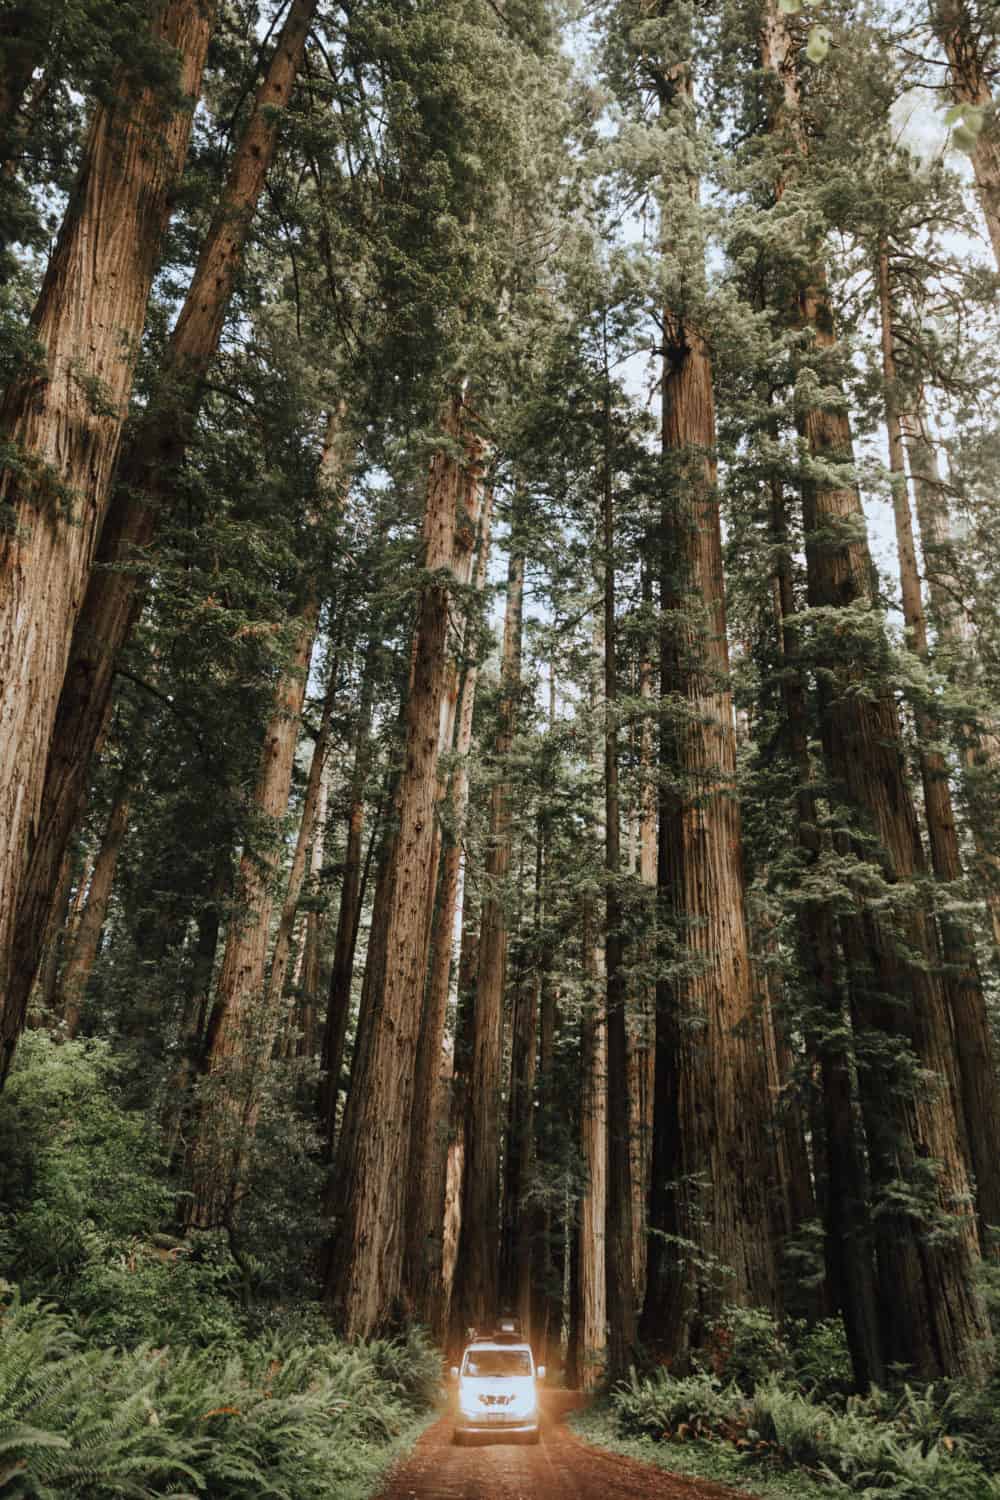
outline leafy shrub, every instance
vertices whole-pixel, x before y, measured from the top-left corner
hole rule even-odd
[[[715,1376],[702,1372],[683,1378],[672,1378],[664,1368],[645,1378],[639,1378],[633,1368],[628,1382],[613,1393],[612,1402],[622,1432],[661,1438],[672,1436],[681,1429],[692,1435],[713,1433],[733,1419],[741,1404],[740,1392],[733,1386],[723,1386]]]
[[[71,1282],[88,1256],[88,1233],[122,1244],[158,1224],[172,1212],[173,1194],[162,1173],[156,1133],[142,1114],[123,1110],[114,1098],[115,1064],[105,1043],[94,1041],[56,1043],[37,1030],[24,1036],[14,1070],[0,1100],[0,1268],[10,1275],[15,1269],[22,1284],[48,1290]]]
[[[197,1491],[216,1500],[246,1500],[266,1494],[288,1500],[327,1500],[363,1474],[376,1472],[388,1445],[412,1423],[417,1399],[402,1400],[398,1387],[424,1366],[426,1345],[369,1348],[332,1341],[317,1346],[276,1342],[251,1345],[239,1352],[141,1346],[127,1353],[82,1347],[66,1317],[35,1302],[24,1304],[15,1293],[0,1318],[0,1484],[13,1500],[91,1500],[98,1495],[130,1500]],[[394,1363],[397,1378],[388,1380],[382,1370]]]
[[[442,1379],[442,1358],[440,1352],[423,1330],[413,1327],[398,1339],[384,1339],[372,1341],[366,1346],[367,1354],[374,1364],[380,1378],[393,1389],[402,1403],[414,1410],[423,1410],[433,1405],[439,1397]]]
[[[992,1379],[982,1386],[956,1382],[949,1391],[945,1403],[945,1414],[952,1431],[962,1434],[971,1453],[991,1472],[1000,1472],[1000,1374],[994,1373]]]
[[[789,1351],[775,1319],[765,1309],[730,1306],[710,1325],[707,1350],[699,1357],[719,1378],[736,1385],[745,1392],[751,1392],[757,1384],[773,1374],[784,1370],[789,1363]]]
[[[811,1324],[802,1319],[789,1324],[786,1333],[790,1351],[789,1369],[796,1383],[804,1391],[822,1400],[845,1399],[854,1390],[854,1373],[843,1321],[838,1317]]]
[[[0,1276],[18,1280],[26,1296],[41,1295],[76,1314],[88,1342],[104,1346],[179,1343],[205,1347],[281,1331],[291,1321],[312,1325],[311,1338],[322,1340],[327,1332],[310,1313],[312,1247],[320,1239],[321,1215],[304,1211],[302,1203],[320,1202],[319,1184],[309,1154],[309,1133],[295,1114],[293,1074],[279,1067],[261,1110],[262,1119],[240,1225],[239,1266],[227,1235],[191,1232],[182,1242],[160,1232],[175,1221],[178,1190],[162,1157],[159,1129],[144,1111],[123,1107],[122,1063],[103,1042],[89,1040],[55,1043],[45,1032],[26,1033],[0,1104]]]
[[[819,1401],[772,1375],[747,1396],[733,1383],[724,1386],[717,1377],[704,1373],[675,1381],[663,1370],[646,1379],[633,1378],[611,1396],[619,1430],[677,1442],[689,1439],[724,1440],[736,1446],[747,1464],[764,1463],[811,1472],[836,1490],[872,1500],[1000,1500],[1000,1482],[976,1462],[976,1452],[954,1430],[960,1420],[954,1392],[943,1402],[933,1387],[923,1392],[907,1386],[897,1399],[876,1391],[864,1398],[850,1397],[843,1410]]]

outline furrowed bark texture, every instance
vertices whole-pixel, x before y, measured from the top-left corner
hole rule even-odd
[[[272,715],[266,728],[252,810],[259,832],[242,855],[237,884],[237,907],[230,921],[214,1003],[208,1024],[204,1066],[208,1079],[201,1103],[192,1160],[191,1223],[204,1228],[229,1225],[237,1206],[243,1160],[256,1123],[260,1082],[273,1043],[277,1017],[265,1002],[264,981],[277,870],[282,851],[280,832],[287,810],[296,747],[319,611],[315,596],[304,608],[293,653],[281,677]]]
[[[539,990],[537,974],[529,972],[520,975],[513,994],[511,1021],[511,1062],[505,1159],[500,1281],[501,1308],[508,1308],[520,1318],[523,1335],[534,1342],[535,1332],[532,1323],[531,1277],[532,1227],[526,1200],[533,1162],[533,1116],[537,1054]]]
[[[963,922],[944,909],[939,916],[945,970],[943,983],[951,1013],[960,1087],[961,1108],[969,1165],[975,1178],[976,1202],[982,1228],[1000,1224],[1000,1108],[990,1023],[976,957],[974,935]],[[913,650],[925,663],[929,657],[928,637],[906,480],[904,442],[896,391],[896,373],[888,250],[882,247],[878,267],[886,417],[904,620]],[[916,718],[919,760],[924,797],[924,810],[934,874],[940,883],[961,881],[963,872],[946,759],[940,751],[930,748],[937,736],[928,712],[918,710]]]
[[[805,1026],[807,1044],[819,1061],[819,1081],[822,1098],[823,1194],[827,1281],[836,1307],[843,1317],[854,1374],[860,1389],[886,1381],[879,1317],[872,1233],[867,1214],[869,1187],[852,1086],[854,1068],[840,968],[835,916],[819,880],[813,897],[800,903],[797,923],[799,959],[816,1010]],[[813,889],[809,873],[818,873],[824,850],[809,750],[809,720],[803,682],[800,635],[792,620],[799,610],[794,589],[785,502],[779,477],[771,480],[771,531],[775,549],[775,610],[787,739],[787,752],[798,773],[795,819],[807,890]]]
[[[462,1231],[453,1298],[460,1325],[482,1328],[496,1315],[498,1294],[502,1025],[508,937],[503,885],[508,873],[511,847],[511,791],[507,762],[513,744],[520,698],[524,557],[514,542],[509,562],[501,677],[501,698],[493,759],[496,777],[491,794],[490,839],[485,862],[486,886],[483,899],[474,1018],[474,1031],[463,1191]]]
[[[909,1364],[924,1377],[978,1371],[987,1326],[973,1279],[978,1252],[975,1222],[967,1208],[970,1192],[955,1096],[955,1063],[935,937],[926,913],[918,908],[894,930],[868,908],[861,917],[865,935],[854,943],[851,983],[855,1022],[870,1044],[871,1061],[862,1064],[862,1089],[869,1101],[866,1119],[875,1195],[892,1193],[901,1182],[917,1187],[924,1160],[937,1163],[934,1198],[954,1237],[930,1243],[917,1218],[885,1208],[875,1219],[887,1358]],[[892,883],[926,873],[919,829],[908,782],[895,703],[887,693],[873,699],[852,691],[860,666],[839,661],[820,690],[822,739],[827,770],[839,794],[878,838],[882,876]],[[830,535],[857,535],[864,518],[857,491],[806,485],[804,498],[809,604],[816,609],[869,603],[872,572],[866,541],[847,541],[832,547]],[[815,410],[806,414],[806,434],[813,456],[842,461],[851,456],[850,433],[843,413]],[[918,1064],[938,1080],[936,1089],[907,1082],[884,1056],[886,1038],[908,1043]],[[856,855],[869,858],[865,845],[855,846]],[[907,960],[903,945],[917,957]]]
[[[715,1286],[703,1284],[689,1267],[676,1265],[659,1234],[650,1242],[644,1321],[645,1337],[682,1357],[708,1317],[726,1300],[777,1309],[780,1294],[769,1229],[770,1103],[757,1025],[744,903],[740,812],[734,793],[736,748],[729,674],[719,512],[716,492],[714,403],[709,355],[699,334],[668,316],[669,339],[663,379],[663,452],[676,467],[663,517],[661,693],[683,704],[681,721],[663,728],[661,766],[671,786],[660,794],[659,879],[664,922],[673,925],[679,958],[691,976],[657,985],[657,1072],[650,1213],[652,1227],[690,1242],[717,1266]]]
[[[361,907],[365,794],[371,758],[371,736],[374,696],[377,642],[372,636],[366,651],[349,796],[347,836],[338,917],[328,995],[321,1056],[322,1070],[318,1110],[322,1134],[328,1150],[332,1152],[344,1051],[349,1020],[354,958]]]
[[[583,901],[581,915],[582,966],[585,989],[580,1028],[581,1083],[580,1106],[580,1154],[586,1182],[577,1206],[575,1261],[576,1278],[574,1315],[576,1382],[583,1390],[595,1390],[604,1380],[607,1355],[607,1212],[608,1122],[606,986],[604,936],[596,898],[588,892]],[[603,652],[602,619],[595,621],[592,707],[597,707],[599,660]],[[593,747],[595,780],[598,787],[604,772],[604,746],[596,736]],[[598,834],[603,833],[603,805],[594,809]]]
[[[418,1321],[429,1324],[441,1302],[445,1180],[449,1130],[446,1102],[454,1058],[444,1052],[444,1035],[451,978],[455,923],[463,854],[462,842],[469,795],[468,757],[471,747],[478,663],[467,656],[472,630],[470,621],[465,648],[466,663],[454,749],[457,760],[450,784],[449,828],[441,861],[441,875],[433,921],[430,964],[415,1076],[406,1227],[406,1286]],[[488,564],[493,494],[490,490],[483,496],[475,584],[480,595],[485,585]],[[467,514],[473,520],[475,505],[466,504]]]
[[[305,876],[308,856],[316,837],[317,823],[337,682],[337,662],[333,661],[317,734],[314,744],[295,849],[278,926],[266,992],[266,999],[269,1010],[276,1014],[281,1004],[291,956],[293,933]]]
[[[432,580],[424,584],[418,609],[411,691],[406,708],[406,749],[398,803],[398,828],[392,903],[388,914],[384,980],[364,1056],[352,1081],[338,1161],[339,1215],[327,1281],[327,1297],[336,1325],[346,1337],[365,1337],[388,1321],[401,1286],[405,1197],[417,1038],[421,1018],[428,918],[426,873],[434,846],[441,711],[449,676],[448,629],[450,586],[455,579],[456,526],[466,470],[479,462],[477,450],[463,464],[447,453],[438,454],[431,467],[425,523],[425,567]],[[457,442],[470,436],[469,419],[457,397],[445,413],[445,431]]]
[[[31,330],[43,351],[43,370],[12,385],[0,409],[0,439],[11,445],[12,457],[0,476],[0,506],[10,509],[0,534],[0,999],[0,1087],[7,1074],[24,1015],[63,854],[80,800],[79,790],[67,801],[67,828],[52,862],[27,974],[12,948],[27,866],[39,837],[48,751],[70,646],[106,508],[152,281],[168,219],[170,194],[183,166],[212,25],[212,8],[198,0],[164,0],[152,19],[153,36],[177,57],[180,103],[121,74],[111,103],[96,106],[84,149],[83,162],[31,320]]]
[[[857,914],[840,918],[860,1067],[859,1077],[871,1170],[883,1344],[887,1362],[904,1362],[922,1377],[982,1373],[988,1328],[975,1278],[980,1249],[964,1153],[955,1061],[936,938],[928,913],[915,901],[894,927],[859,894]],[[859,492],[806,476],[803,487],[808,603],[812,609],[844,611],[835,646],[819,684],[821,741],[832,793],[876,840],[878,873],[890,886],[926,873],[917,815],[908,784],[896,704],[888,687],[874,696],[865,664],[872,651],[873,572]],[[806,156],[807,144],[799,122],[797,52],[784,19],[769,0],[761,36],[762,64],[775,83],[774,127],[787,133],[792,160]],[[843,408],[808,407],[799,418],[810,455],[828,466],[854,460],[849,420]],[[816,261],[811,282],[801,288],[794,317],[812,331],[820,355],[836,344],[822,266]],[[837,851],[872,862],[871,845],[843,835]],[[929,1212],[947,1227],[948,1234],[928,1234],[924,1220]],[[911,1059],[924,1071],[920,1083],[908,1076]],[[904,1202],[909,1193],[922,1205],[911,1212]]]
[[[462,1205],[468,1113],[468,1096],[473,1049],[474,1001],[480,930],[479,914],[468,882],[463,880],[461,903],[461,939],[458,972],[456,1033],[449,1116],[450,1120],[446,1173],[441,1303],[433,1324],[442,1343],[447,1339],[452,1353],[461,1353],[468,1331],[453,1321],[452,1299],[461,1233]]]
[[[605,363],[603,490],[604,696],[605,865],[607,876],[605,907],[605,945],[607,1057],[607,1198],[606,1253],[608,1337],[608,1378],[613,1381],[625,1380],[636,1356],[636,1329],[631,1166],[628,1020],[626,1010],[625,948],[619,882],[621,878],[621,814],[619,790],[617,705],[618,683],[615,601],[615,533],[612,420],[609,372]]]
[[[69,653],[54,690],[60,695],[48,753],[40,815],[18,910],[12,1005],[15,1011],[23,1006],[38,959],[38,951],[61,857],[70,836],[74,813],[85,794],[89,763],[109,715],[116,664],[142,610],[151,546],[162,513],[169,507],[198,413],[204,375],[215,353],[255,210],[277,144],[281,114],[289,100],[317,0],[294,0],[229,170],[229,175],[168,346],[160,386],[127,440],[89,582],[84,594]],[[113,204],[99,204],[104,224],[117,221]],[[198,13],[199,4],[189,0],[187,8]],[[3,919],[0,915],[0,951],[2,955]]]
[[[636,1306],[641,1308],[645,1293],[648,1237],[647,1218],[651,1168],[655,1079],[655,984],[649,979],[639,978],[632,1006],[629,1047],[629,1086],[634,1264],[633,1277]],[[654,662],[645,656],[639,668],[639,692],[647,707],[639,728],[638,756],[641,776],[638,815],[637,869],[646,901],[644,934],[638,958],[643,965],[649,964],[655,948],[654,920],[657,877],[657,800],[653,721],[648,710],[656,696]],[[652,577],[647,565],[643,577],[644,603],[652,607]]]

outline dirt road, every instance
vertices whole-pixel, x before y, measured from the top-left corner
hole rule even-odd
[[[543,1399],[542,1438],[537,1446],[494,1440],[456,1448],[452,1443],[453,1423],[450,1414],[426,1431],[409,1457],[392,1470],[379,1500],[734,1500],[735,1492],[706,1481],[692,1480],[583,1444],[565,1425],[565,1414],[580,1401],[570,1392],[547,1392]]]

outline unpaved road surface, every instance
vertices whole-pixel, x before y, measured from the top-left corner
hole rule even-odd
[[[546,1392],[543,1398],[541,1443],[535,1446],[493,1438],[473,1440],[475,1445],[458,1447],[452,1444],[453,1421],[450,1413],[425,1432],[410,1455],[391,1472],[379,1500],[734,1500],[734,1491],[706,1481],[688,1479],[585,1444],[569,1430],[564,1421],[567,1411],[580,1404],[580,1398],[569,1392]]]

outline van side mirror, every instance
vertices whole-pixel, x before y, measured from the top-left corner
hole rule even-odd
[[[546,1374],[546,1369],[545,1365],[538,1365],[536,1372],[538,1379],[544,1379]]]
[[[457,1380],[459,1375],[459,1368],[456,1366],[451,1366],[450,1371],[450,1378],[453,1380]]]

